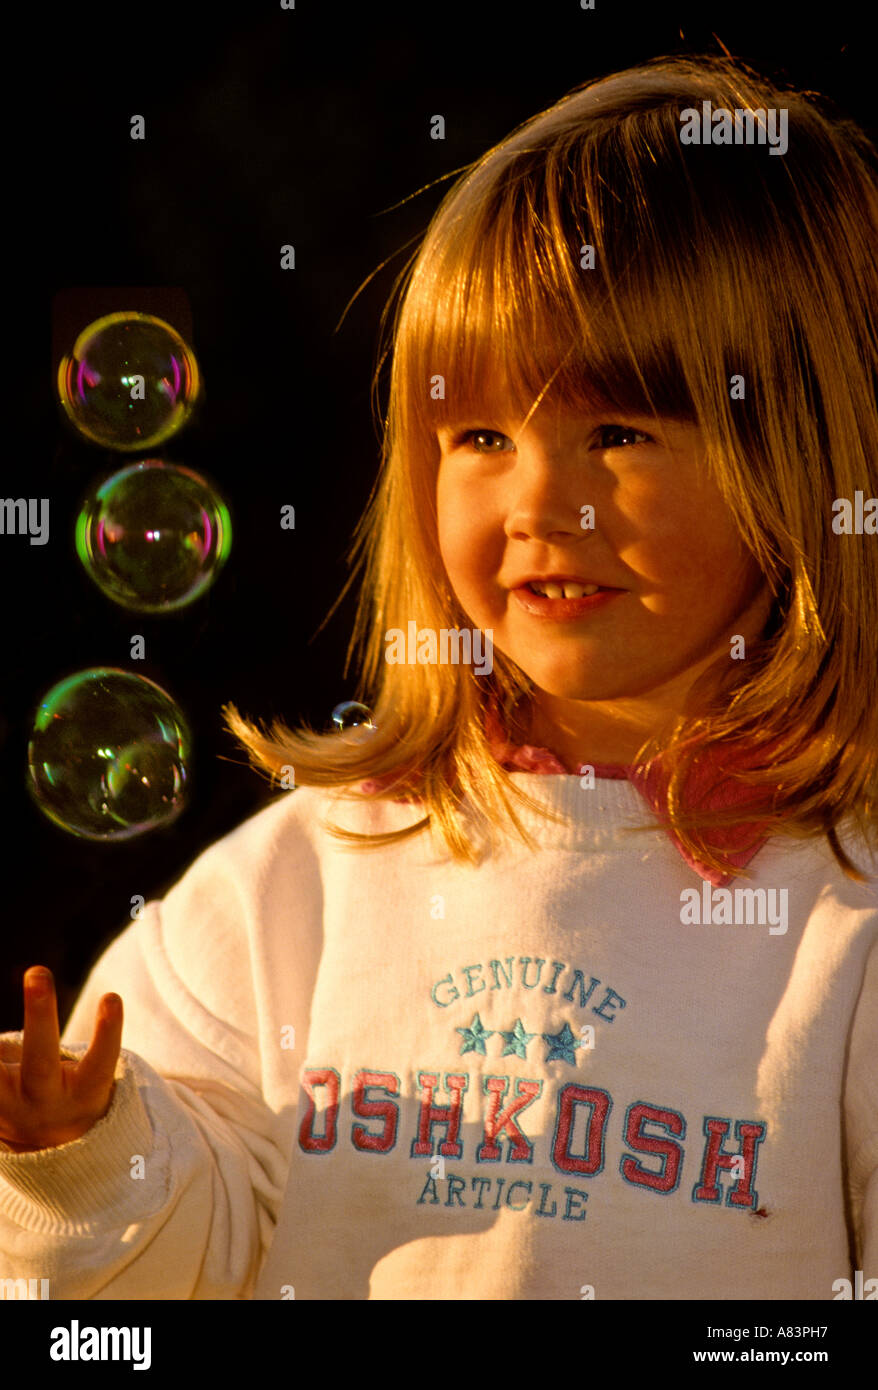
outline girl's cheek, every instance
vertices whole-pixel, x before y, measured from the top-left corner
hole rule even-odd
[[[615,486],[595,506],[596,526],[600,527],[603,512],[605,529],[612,529],[627,541],[644,543],[661,539],[665,542],[689,524],[692,501],[687,490],[667,477],[645,472],[640,476],[626,476],[619,478]]]

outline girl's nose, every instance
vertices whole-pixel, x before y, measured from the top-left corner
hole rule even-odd
[[[592,526],[588,524],[594,503],[582,470],[567,468],[557,459],[539,450],[519,452],[517,467],[509,478],[510,500],[505,527],[509,539],[531,538],[541,540],[560,536],[581,538]]]

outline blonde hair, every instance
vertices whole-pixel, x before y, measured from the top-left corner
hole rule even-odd
[[[675,726],[639,751],[639,764],[661,768],[667,816],[682,844],[712,869],[734,871],[710,829],[753,820],[746,808],[712,814],[686,807],[686,781],[700,751],[718,752],[717,774],[751,787],[765,832],[804,837],[825,834],[846,874],[863,879],[839,843],[836,827],[849,817],[867,839],[875,829],[878,659],[873,627],[878,596],[878,543],[832,532],[833,500],[870,492],[870,471],[877,456],[875,293],[878,202],[874,149],[859,128],[815,94],[783,89],[733,59],[667,56],[581,86],[515,131],[459,176],[432,221],[420,250],[396,283],[391,381],[380,475],[348,556],[356,571],[366,566],[348,655],[360,651],[356,697],[371,709],[376,729],[362,742],[275,721],[268,733],[225,706],[226,725],[272,779],[292,763],[297,784],[348,787],[347,795],[421,798],[425,818],[396,832],[366,837],[332,827],[351,843],[383,844],[433,825],[455,859],[473,861],[477,851],[460,815],[462,798],[488,833],[510,823],[531,848],[509,796],[534,806],[490,753],[483,721],[490,703],[513,738],[527,735],[531,681],[497,648],[490,676],[463,665],[388,665],[384,634],[412,619],[433,630],[468,625],[445,577],[438,544],[435,492],[439,453],[435,432],[448,418],[482,417],[511,400],[525,417],[549,392],[573,408],[604,406],[698,423],[706,443],[706,464],[774,595],[768,627],[745,663],[725,661],[697,685]],[[789,144],[781,157],[764,146],[683,146],[680,113],[705,101],[727,109],[788,109]],[[730,401],[729,380],[736,373],[746,380],[746,399]],[[594,246],[594,269],[579,268],[584,246]],[[352,784],[377,777],[388,781],[367,793]],[[438,374],[449,384],[445,400],[430,389]]]

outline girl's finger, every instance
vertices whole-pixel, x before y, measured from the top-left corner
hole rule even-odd
[[[24,1026],[21,1055],[21,1093],[28,1098],[40,1099],[57,1089],[60,1076],[60,1042],[56,1000],[52,973],[44,967],[33,967],[24,974]]]
[[[81,1093],[91,1090],[110,1087],[114,1079],[115,1069],[120,1050],[123,1024],[123,1007],[121,998],[116,994],[106,994],[100,1001],[93,1036],[89,1047],[77,1066],[75,1086],[77,1091]]]

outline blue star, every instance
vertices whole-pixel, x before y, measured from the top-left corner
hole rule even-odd
[[[476,1013],[469,1028],[458,1027],[455,1031],[461,1033],[464,1039],[460,1055],[472,1051],[486,1056],[485,1040],[493,1035],[493,1030],[486,1030],[481,1022],[479,1014]]]
[[[546,1062],[554,1060],[562,1060],[576,1066],[575,1050],[580,1044],[576,1041],[576,1037],[565,1020],[563,1029],[556,1034],[542,1034],[543,1039],[549,1044],[549,1051],[545,1059]]]
[[[522,1021],[518,1018],[512,1031],[501,1031],[501,1035],[505,1040],[502,1056],[514,1054],[525,1060],[528,1043],[537,1035],[526,1033]]]

